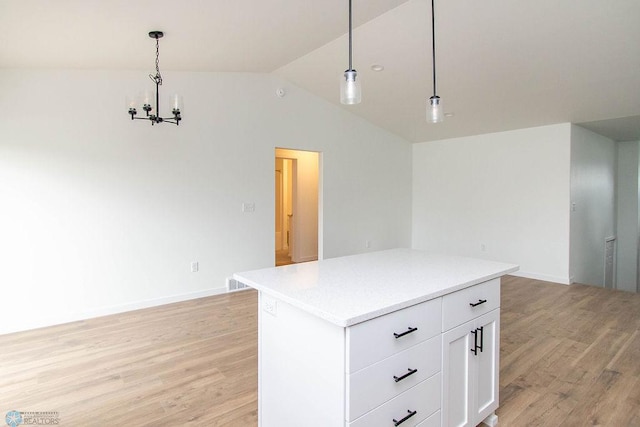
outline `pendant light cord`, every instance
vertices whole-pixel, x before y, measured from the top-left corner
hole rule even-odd
[[[352,70],[352,18],[352,0],[349,0],[349,70]]]
[[[434,96],[438,96],[436,94],[436,56],[435,49],[436,51],[435,34],[435,19],[434,4],[434,0],[431,1],[432,5],[432,53],[433,75],[433,82]]]

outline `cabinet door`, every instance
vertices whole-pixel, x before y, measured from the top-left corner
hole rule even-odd
[[[499,401],[498,393],[499,379],[499,350],[500,310],[496,309],[492,311],[443,334],[443,386],[442,423],[443,427],[453,426],[458,427],[476,426],[497,409]]]
[[[471,364],[473,355],[470,351],[474,344],[471,331],[475,329],[475,322],[471,321],[443,333],[443,364],[442,423],[442,427],[453,426],[460,427],[475,426],[471,420],[475,413],[471,412],[472,404]]]
[[[471,417],[479,423],[496,410],[498,406],[499,370],[500,314],[500,310],[496,309],[476,319],[475,324],[476,331],[483,331],[477,339],[481,340],[482,351],[477,351],[477,356],[472,356],[473,371],[475,371],[475,380],[474,413]]]

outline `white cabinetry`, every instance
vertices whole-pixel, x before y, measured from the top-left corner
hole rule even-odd
[[[491,426],[497,422],[494,412],[498,405],[499,349],[500,312],[499,307],[499,280],[496,279],[443,297],[443,328],[450,327],[443,332],[443,384],[442,425],[460,427],[475,426],[483,421]]]
[[[499,279],[495,279],[345,328],[332,324],[284,302],[260,293],[259,336],[259,420],[262,427],[302,425],[324,427],[338,426],[359,427],[392,426],[397,423],[403,427],[474,426],[486,419],[490,424],[498,404],[499,336]]]
[[[441,297],[346,328],[339,327],[266,295],[259,294],[260,311],[259,316],[259,425],[263,427],[311,426],[324,427],[338,426],[361,427],[392,426],[396,423],[404,427],[413,427],[424,421],[431,420],[424,426],[439,425],[440,413],[442,343],[441,336]]]
[[[434,254],[408,249],[394,249],[352,256],[233,274],[235,279],[259,290],[258,377],[259,426],[264,427],[437,427],[443,425],[474,425],[492,415],[498,404],[499,277],[517,269],[515,265]]]
[[[439,410],[440,404],[442,343],[441,338],[441,299],[437,298],[346,328],[346,423],[351,427],[370,427],[395,425],[414,426]]]

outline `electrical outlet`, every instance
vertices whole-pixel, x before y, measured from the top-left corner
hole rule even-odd
[[[484,244],[479,245],[481,246],[481,251],[485,252],[486,250],[486,245]]]
[[[278,315],[277,314],[277,300],[268,296],[264,295],[262,299],[263,299],[262,306],[263,304],[263,310],[268,313],[274,316]]]
[[[191,262],[191,272],[193,272],[194,273],[199,271],[199,263],[197,262]]]

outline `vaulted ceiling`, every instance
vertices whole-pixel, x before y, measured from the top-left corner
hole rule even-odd
[[[364,86],[362,104],[341,107],[413,142],[417,142],[565,122],[578,123],[617,140],[640,140],[640,0],[484,0],[436,0],[436,27],[438,92],[450,117],[437,126],[425,122],[425,103],[432,93],[430,0],[353,0],[354,30],[354,63]],[[146,34],[152,29],[166,32],[161,44],[161,67],[165,70],[274,73],[334,104],[339,105],[339,78],[347,66],[347,0],[11,0],[0,0],[0,68],[151,69],[153,64],[153,42]],[[384,71],[372,71],[372,65],[383,65]]]

